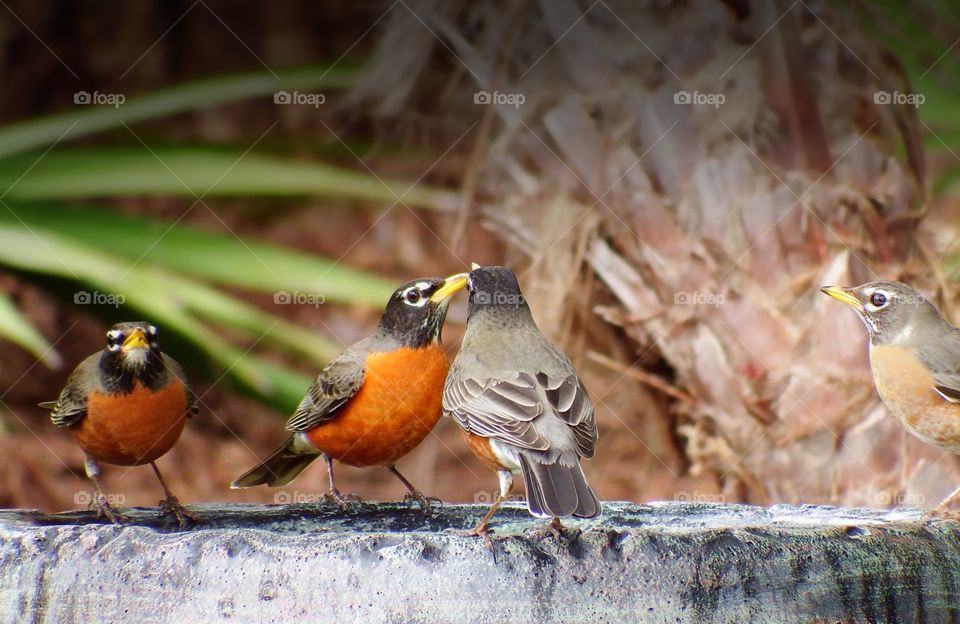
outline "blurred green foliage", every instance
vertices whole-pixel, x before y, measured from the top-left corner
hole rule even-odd
[[[199,143],[153,147],[142,144],[129,126],[150,119],[293,89],[337,90],[349,85],[356,71],[351,68],[308,67],[271,74],[266,72],[202,80],[128,99],[122,106],[94,106],[0,128],[0,265],[58,286],[65,300],[83,304],[95,296],[106,297],[128,318],[147,318],[187,343],[212,363],[216,376],[224,375],[266,402],[286,412],[300,402],[310,378],[263,355],[262,345],[287,353],[318,368],[343,347],[338,342],[306,331],[229,293],[223,286],[255,293],[309,292],[326,300],[380,308],[391,292],[392,282],[324,258],[249,239],[239,239],[226,225],[222,231],[202,230],[180,222],[126,215],[79,200],[128,196],[171,196],[199,202],[212,196],[265,197],[313,196],[356,202],[393,203],[400,197],[407,205],[431,208],[450,204],[452,193],[326,164]],[[63,363],[53,346],[21,315],[9,297],[0,292],[0,335],[37,355],[49,367]],[[75,138],[126,126],[127,145],[104,147],[70,147],[63,144]]]
[[[960,4],[950,0],[920,0],[916,2],[902,2],[895,0],[877,0],[859,5],[864,31],[877,43],[891,52],[909,80],[913,93],[923,95],[923,102],[917,106],[917,113],[922,123],[924,134],[924,144],[930,161],[931,157],[946,155],[949,164],[936,170],[930,182],[934,193],[941,193],[950,189],[960,177],[960,104]]]

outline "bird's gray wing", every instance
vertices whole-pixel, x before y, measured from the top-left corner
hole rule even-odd
[[[293,432],[307,431],[334,418],[340,409],[359,391],[364,379],[366,350],[364,341],[352,346],[335,358],[320,372],[295,412],[287,422],[286,429]]]
[[[548,451],[551,443],[538,432],[534,422],[544,411],[546,401],[558,416],[574,429],[579,455],[591,458],[595,447],[596,429],[591,402],[575,374],[555,378],[541,372],[534,375],[520,373],[507,379],[497,378],[478,379],[458,372],[448,378],[443,397],[443,409],[467,432],[504,441],[527,450]]]
[[[184,387],[187,394],[188,403],[187,412],[187,417],[194,417],[199,411],[199,403],[198,399],[187,383],[186,375],[181,365],[175,360],[165,354],[162,355],[166,369],[180,380]]]
[[[537,380],[545,390],[547,398],[558,416],[573,428],[579,456],[587,458],[593,458],[598,434],[593,406],[586,390],[575,373],[564,376],[549,376],[544,373],[538,373]]]
[[[953,329],[944,339],[927,342],[918,352],[921,362],[933,375],[934,390],[946,400],[956,403],[960,403],[960,330]]]
[[[51,410],[51,421],[58,427],[68,427],[77,423],[87,414],[87,398],[88,390],[92,388],[99,365],[101,354],[97,353],[88,357],[69,376],[65,385],[56,401],[40,403],[40,406]]]

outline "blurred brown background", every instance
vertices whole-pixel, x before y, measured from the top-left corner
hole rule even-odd
[[[930,506],[960,479],[957,460],[908,438],[877,402],[866,366],[865,333],[852,313],[815,292],[821,284],[902,278],[952,310],[957,213],[953,183],[960,132],[949,125],[956,83],[956,10],[933,3],[918,7],[708,1],[688,3],[470,2],[322,3],[139,2],[120,5],[12,2],[0,9],[0,124],[77,111],[76,92],[124,94],[128,100],[167,87],[241,71],[266,73],[313,63],[357,68],[346,88],[326,93],[323,105],[278,106],[269,95],[167,115],[70,139],[68,147],[232,146],[303,162],[325,162],[366,176],[372,186],[387,178],[449,190],[450,202],[425,207],[328,196],[261,194],[210,197],[194,211],[194,198],[133,190],[95,199],[117,215],[141,216],[319,255],[394,282],[463,270],[471,261],[515,267],[540,326],[573,357],[598,408],[599,455],[585,467],[601,499],[661,499]],[[88,490],[80,452],[35,403],[53,398],[76,362],[101,347],[111,315],[151,318],[144,309],[95,310],[70,303],[77,286],[39,277],[27,267],[2,266],[0,284],[23,314],[57,349],[65,365],[51,370],[22,348],[0,342],[1,505],[56,510],[76,507]],[[265,488],[231,492],[226,485],[283,439],[284,401],[251,397],[218,366],[164,333],[165,350],[185,364],[204,405],[174,450],[158,462],[183,502],[309,500],[327,487],[321,461],[287,488],[286,499]],[[431,438],[397,466],[423,491],[447,501],[488,501],[497,480],[468,453],[455,426],[444,418]],[[276,306],[269,295],[221,285],[227,293],[341,345],[372,332],[379,314],[369,303]],[[105,483],[127,505],[154,505],[161,495],[148,468],[106,467]],[[404,489],[385,469],[338,467],[338,485],[367,499],[400,499]],[[319,366],[208,324],[207,330],[309,377]],[[443,335],[452,356],[462,334],[464,303],[456,302]],[[24,175],[45,155],[41,148],[19,166]],[[60,197],[64,204],[90,205],[86,197]]]

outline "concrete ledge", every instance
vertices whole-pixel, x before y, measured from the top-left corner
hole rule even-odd
[[[348,516],[328,505],[192,505],[203,524],[183,533],[159,521],[156,509],[123,510],[130,523],[122,528],[103,524],[84,512],[56,514],[17,510],[0,512],[0,621],[66,623],[79,622],[286,622],[299,617],[301,622],[622,622],[889,622],[960,622],[960,523],[922,520],[919,510],[882,511],[809,506],[764,508],[736,505],[606,503],[602,519],[568,524],[584,531],[577,538],[559,542],[549,535],[527,535],[525,530],[544,525],[516,505],[495,516],[497,532],[493,552],[481,540],[443,533],[444,527],[469,528],[482,514],[484,506],[445,505],[431,518],[403,504],[358,504]]]

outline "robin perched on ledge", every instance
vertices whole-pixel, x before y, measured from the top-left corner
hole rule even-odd
[[[512,491],[514,474],[520,473],[524,479],[528,509],[535,516],[554,519],[550,526],[559,530],[559,517],[596,517],[602,509],[580,466],[580,459],[593,457],[598,433],[592,404],[569,358],[539,332],[512,271],[503,267],[475,267],[467,279],[469,297],[467,326],[462,345],[448,375],[443,394],[443,409],[463,430],[468,446],[483,463],[498,473],[500,493],[480,522],[465,535],[486,535],[490,518]]]
[[[286,426],[291,435],[272,455],[234,481],[231,488],[243,488],[264,484],[274,487],[286,485],[320,455],[326,460],[329,477],[329,497],[344,509],[346,500],[335,487],[332,459],[354,466],[384,465],[409,489],[409,495],[427,509],[430,502],[395,468],[395,462],[415,448],[432,430],[441,415],[441,394],[450,363],[441,342],[441,332],[450,298],[466,284],[466,273],[444,279],[428,278],[414,280],[398,288],[390,298],[375,333],[349,347],[322,370]]]
[[[187,418],[197,413],[197,401],[187,385],[184,372],[177,362],[160,351],[158,329],[148,322],[125,322],[114,325],[106,334],[107,346],[103,351],[92,355],[79,364],[70,376],[57,401],[42,403],[41,407],[52,409],[51,420],[56,426],[68,429],[85,454],[85,471],[97,489],[96,507],[112,522],[120,522],[120,517],[105,497],[99,478],[99,463],[132,466],[150,463],[167,496],[160,504],[162,509],[175,517],[181,526],[187,526],[193,518],[168,488],[154,461],[170,450],[180,436]]]
[[[883,403],[908,431],[921,440],[955,454],[960,454],[960,330],[948,323],[933,305],[912,288],[899,282],[877,281],[851,288],[823,287],[821,291],[853,308],[866,326],[870,337],[869,355],[873,379]],[[955,517],[960,516],[960,511],[950,508],[960,497],[959,487],[930,513]]]

